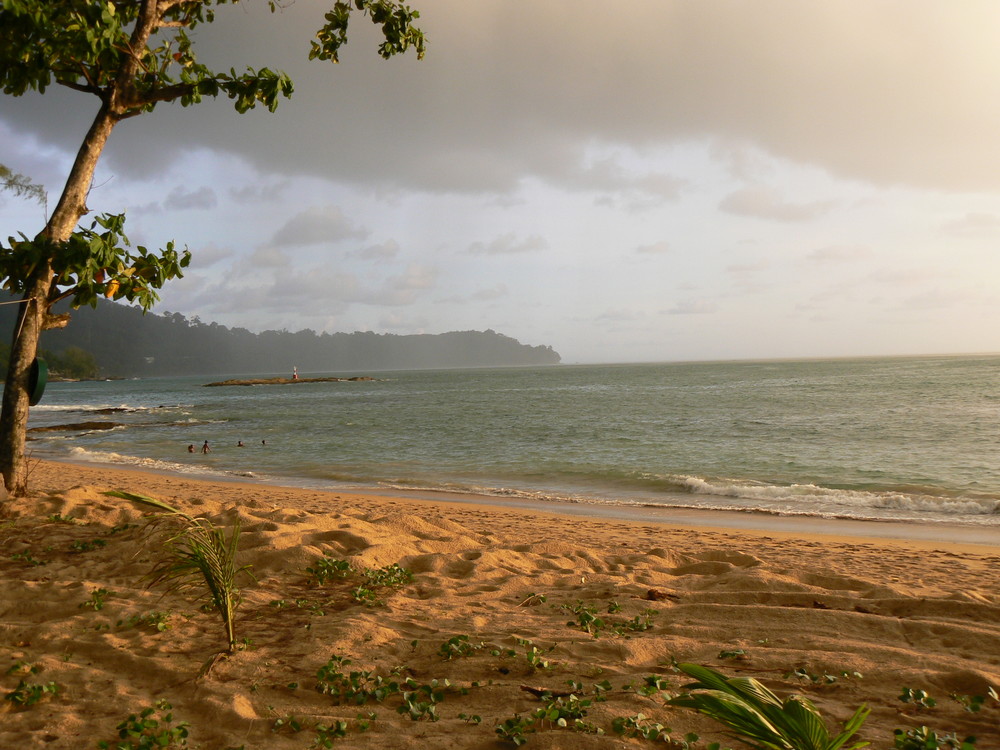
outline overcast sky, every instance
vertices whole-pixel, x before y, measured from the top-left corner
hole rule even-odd
[[[357,19],[340,65],[306,61],[310,39],[325,10],[321,0],[298,0],[274,16],[261,0],[218,11],[215,24],[194,33],[199,58],[223,69],[266,66],[290,73],[297,91],[274,115],[259,109],[240,116],[225,99],[186,108],[168,105],[119,125],[105,151],[88,204],[95,212],[127,210],[130,238],[153,247],[173,239],[195,254],[186,278],[167,285],[157,308],[256,331],[271,329],[412,333],[491,328],[528,344],[551,344],[567,362],[651,361],[1000,351],[1000,4],[994,0],[601,0],[412,0],[429,41],[426,59],[377,57],[375,31]],[[0,163],[44,183],[54,202],[97,105],[93,97],[52,87],[44,97],[0,98]],[[37,232],[45,219],[39,205],[0,193],[0,236]]]

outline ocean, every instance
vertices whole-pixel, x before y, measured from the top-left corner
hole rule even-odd
[[[28,448],[34,457],[123,465],[211,478],[236,478],[327,489],[428,490],[554,503],[717,509],[788,515],[1000,527],[1000,355],[840,360],[554,366],[531,368],[363,373],[374,380],[252,387],[203,387],[216,378],[193,377],[49,384],[41,403],[32,409],[29,428],[95,421],[116,422],[115,428],[32,432]],[[338,373],[301,373],[302,378]],[[200,453],[206,440],[212,452]]]

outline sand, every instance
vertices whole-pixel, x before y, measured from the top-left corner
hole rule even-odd
[[[655,677],[675,693],[688,681],[672,665],[687,661],[758,679],[780,694],[799,693],[814,701],[831,727],[865,703],[873,710],[859,736],[877,748],[892,748],[894,728],[927,727],[978,737],[977,750],[1000,749],[1000,704],[989,698],[978,713],[969,712],[952,696],[983,696],[1000,682],[1000,550],[996,546],[683,525],[575,517],[520,509],[232,483],[202,482],[176,476],[41,462],[31,472],[32,497],[9,502],[0,524],[0,697],[22,684],[58,686],[28,706],[0,699],[0,748],[91,748],[116,741],[118,723],[162,699],[172,704],[174,721],[188,721],[189,748],[308,748],[323,737],[316,727],[347,721],[346,736],[330,746],[365,748],[499,748],[496,726],[518,715],[526,720],[545,703],[531,689],[570,692],[592,701],[582,719],[597,735],[536,721],[527,748],[615,748],[648,746],[648,740],[613,733],[614,718],[642,714],[681,737],[688,731],[739,749],[713,721],[636,690]],[[229,527],[237,513],[243,525],[239,562],[251,564],[256,581],[246,578],[235,627],[243,650],[212,661],[225,644],[221,621],[187,594],[147,588],[145,576],[164,552],[146,537],[142,507],[101,494],[110,488],[147,494]],[[346,706],[316,689],[318,673],[334,656],[352,661],[340,670],[371,672],[397,684],[410,677],[417,720],[397,712],[402,695]],[[400,565],[414,574],[402,587],[369,587],[375,602],[357,602],[352,593],[367,580],[359,573],[320,585],[305,571],[323,556],[349,561],[358,571]],[[929,708],[899,699],[904,689],[925,691],[937,704]],[[438,680],[437,722],[428,718],[426,687]],[[605,625],[593,635],[578,626],[594,616]],[[167,613],[168,629],[157,629],[153,612]],[[611,687],[594,700],[598,682]]]

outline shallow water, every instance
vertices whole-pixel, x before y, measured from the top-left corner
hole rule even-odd
[[[108,431],[36,433],[30,447],[37,455],[138,465],[161,470],[221,476],[250,476],[309,486],[407,488],[497,495],[525,499],[743,510],[848,518],[1000,525],[1000,357],[929,357],[855,360],[629,365],[372,373],[374,381],[243,387],[204,388],[202,378],[50,384],[42,403],[32,411],[30,427],[105,419],[124,425]],[[187,453],[207,440],[212,453]],[[109,406],[125,408],[122,412],[94,413]]]

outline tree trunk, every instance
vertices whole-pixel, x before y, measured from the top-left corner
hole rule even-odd
[[[50,326],[49,315],[53,290],[52,258],[42,262],[31,279],[23,297],[13,338],[0,415],[0,472],[9,493],[15,497],[27,493],[28,467],[25,452],[25,445],[30,396],[29,381],[31,366],[37,355],[41,331]],[[83,215],[87,213],[86,200],[98,159],[117,120],[106,103],[101,106],[78,153],[59,201],[43,232],[46,237],[58,242],[69,238]]]
[[[63,242],[71,236],[81,217],[87,213],[86,200],[98,160],[115,124],[123,118],[136,114],[156,99],[144,100],[135,93],[134,79],[140,67],[140,52],[146,49],[149,38],[159,23],[163,12],[176,3],[157,0],[140,0],[139,14],[129,42],[130,52],[123,56],[113,84],[101,92],[101,106],[79,150],[61,196],[43,232],[44,236],[55,242]],[[0,415],[0,473],[9,492],[15,496],[27,493],[27,467],[24,449],[30,396],[28,389],[31,364],[37,355],[40,333],[46,328],[65,324],[65,320],[56,322],[49,312],[57,291],[53,282],[53,258],[42,261],[28,283],[14,336]]]
[[[25,452],[25,437],[30,398],[29,387],[30,370],[37,353],[40,334],[43,326],[49,285],[48,279],[51,275],[48,264],[37,276],[35,283],[25,292],[12,345],[0,416],[0,468],[8,491],[13,495],[21,495],[27,491],[28,468]]]

